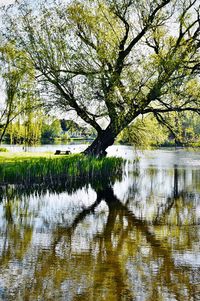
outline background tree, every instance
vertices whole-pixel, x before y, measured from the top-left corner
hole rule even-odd
[[[113,143],[118,134],[140,115],[150,113],[160,122],[169,127],[165,114],[169,112],[199,111],[199,99],[200,94],[198,72],[199,74],[199,35],[200,27],[199,4],[197,0],[159,0],[155,1],[111,0],[87,1],[72,1],[68,4],[62,2],[53,1],[54,4],[42,1],[42,5],[32,6],[24,3],[18,6],[18,17],[15,10],[10,18],[9,31],[12,26],[12,33],[8,35],[18,41],[18,47],[27,53],[38,73],[38,78],[46,84],[50,95],[52,95],[51,104],[62,111],[74,110],[79,117],[97,130],[97,137],[89,147],[85,150],[85,154],[89,154],[97,156],[105,154],[106,148]],[[108,120],[106,127],[102,127],[100,122],[104,119]]]
[[[57,137],[60,137],[61,133],[62,130],[61,125],[59,120],[56,120],[52,121],[48,123],[43,123],[42,126],[42,133],[41,138],[44,139],[48,139],[53,140]]]
[[[0,48],[0,59],[1,75],[3,83],[5,87],[5,102],[1,101],[0,124],[0,143],[1,143],[9,126],[13,121],[17,117],[25,113],[25,112],[29,113],[39,105],[38,99],[34,95],[33,99],[34,89],[34,71],[24,52],[16,49],[14,45],[10,43],[4,43]]]
[[[21,144],[26,143],[24,144],[32,145],[37,143],[40,142],[42,132],[42,128],[44,120],[44,112],[40,109],[41,110],[38,109],[34,111],[28,111],[21,114],[16,117],[15,120],[10,123],[7,129],[5,137],[5,140],[12,144],[17,144],[15,143]]]
[[[118,136],[118,140],[119,142],[132,144],[137,149],[147,149],[151,147],[152,146],[158,146],[165,143],[168,140],[169,132],[158,123],[156,119],[155,119],[151,116],[152,117],[148,116],[140,120],[139,118],[132,124],[122,131]]]

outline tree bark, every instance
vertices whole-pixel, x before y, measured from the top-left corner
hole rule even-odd
[[[0,144],[2,144],[3,140],[4,137],[7,129],[10,122],[10,116],[8,116],[7,119],[6,123],[3,128],[3,130],[0,136]]]
[[[96,157],[101,157],[106,156],[107,152],[106,151],[107,147],[111,146],[113,144],[116,137],[118,133],[116,133],[109,125],[106,129],[99,132],[96,138],[92,143],[83,153],[86,155],[90,155]]]

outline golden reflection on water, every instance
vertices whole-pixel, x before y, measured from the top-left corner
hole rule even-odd
[[[200,174],[199,170],[179,169],[175,165],[174,169],[160,170],[152,167],[131,173],[125,176],[123,180],[112,185],[108,182],[102,186],[89,185],[71,194],[67,193],[65,188],[57,193],[23,192],[10,185],[2,189],[2,199],[0,206],[0,300],[103,300],[107,301],[124,300],[181,300],[199,300],[200,292],[200,257],[199,246],[200,230],[199,226],[200,216]]]

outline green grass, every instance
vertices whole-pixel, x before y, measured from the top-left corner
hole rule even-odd
[[[68,181],[73,178],[77,178],[78,180],[95,178],[109,176],[113,176],[121,173],[123,160],[118,158],[102,158],[98,159],[78,154],[66,156],[56,156],[50,153],[1,153],[0,156],[0,184],[22,184],[45,183],[43,182],[50,183],[59,180],[63,180]]]
[[[47,159],[56,158],[52,152],[46,152],[40,153],[34,152],[11,152],[1,153],[0,151],[0,164],[2,163],[17,162],[21,162],[29,160],[35,160],[37,161],[38,159],[45,158]]]

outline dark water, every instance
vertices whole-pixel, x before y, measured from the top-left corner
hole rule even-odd
[[[0,216],[0,300],[95,300],[135,300],[139,301],[160,300],[200,300],[200,152],[192,152],[181,150],[158,150],[138,154],[141,158],[139,163],[128,163],[121,178],[112,183],[104,178],[101,185],[93,183],[73,189],[64,185],[52,187],[30,187],[25,189],[21,187],[8,186],[1,189]],[[117,147],[111,148],[110,153],[118,154],[130,159],[136,156],[130,147]]]

